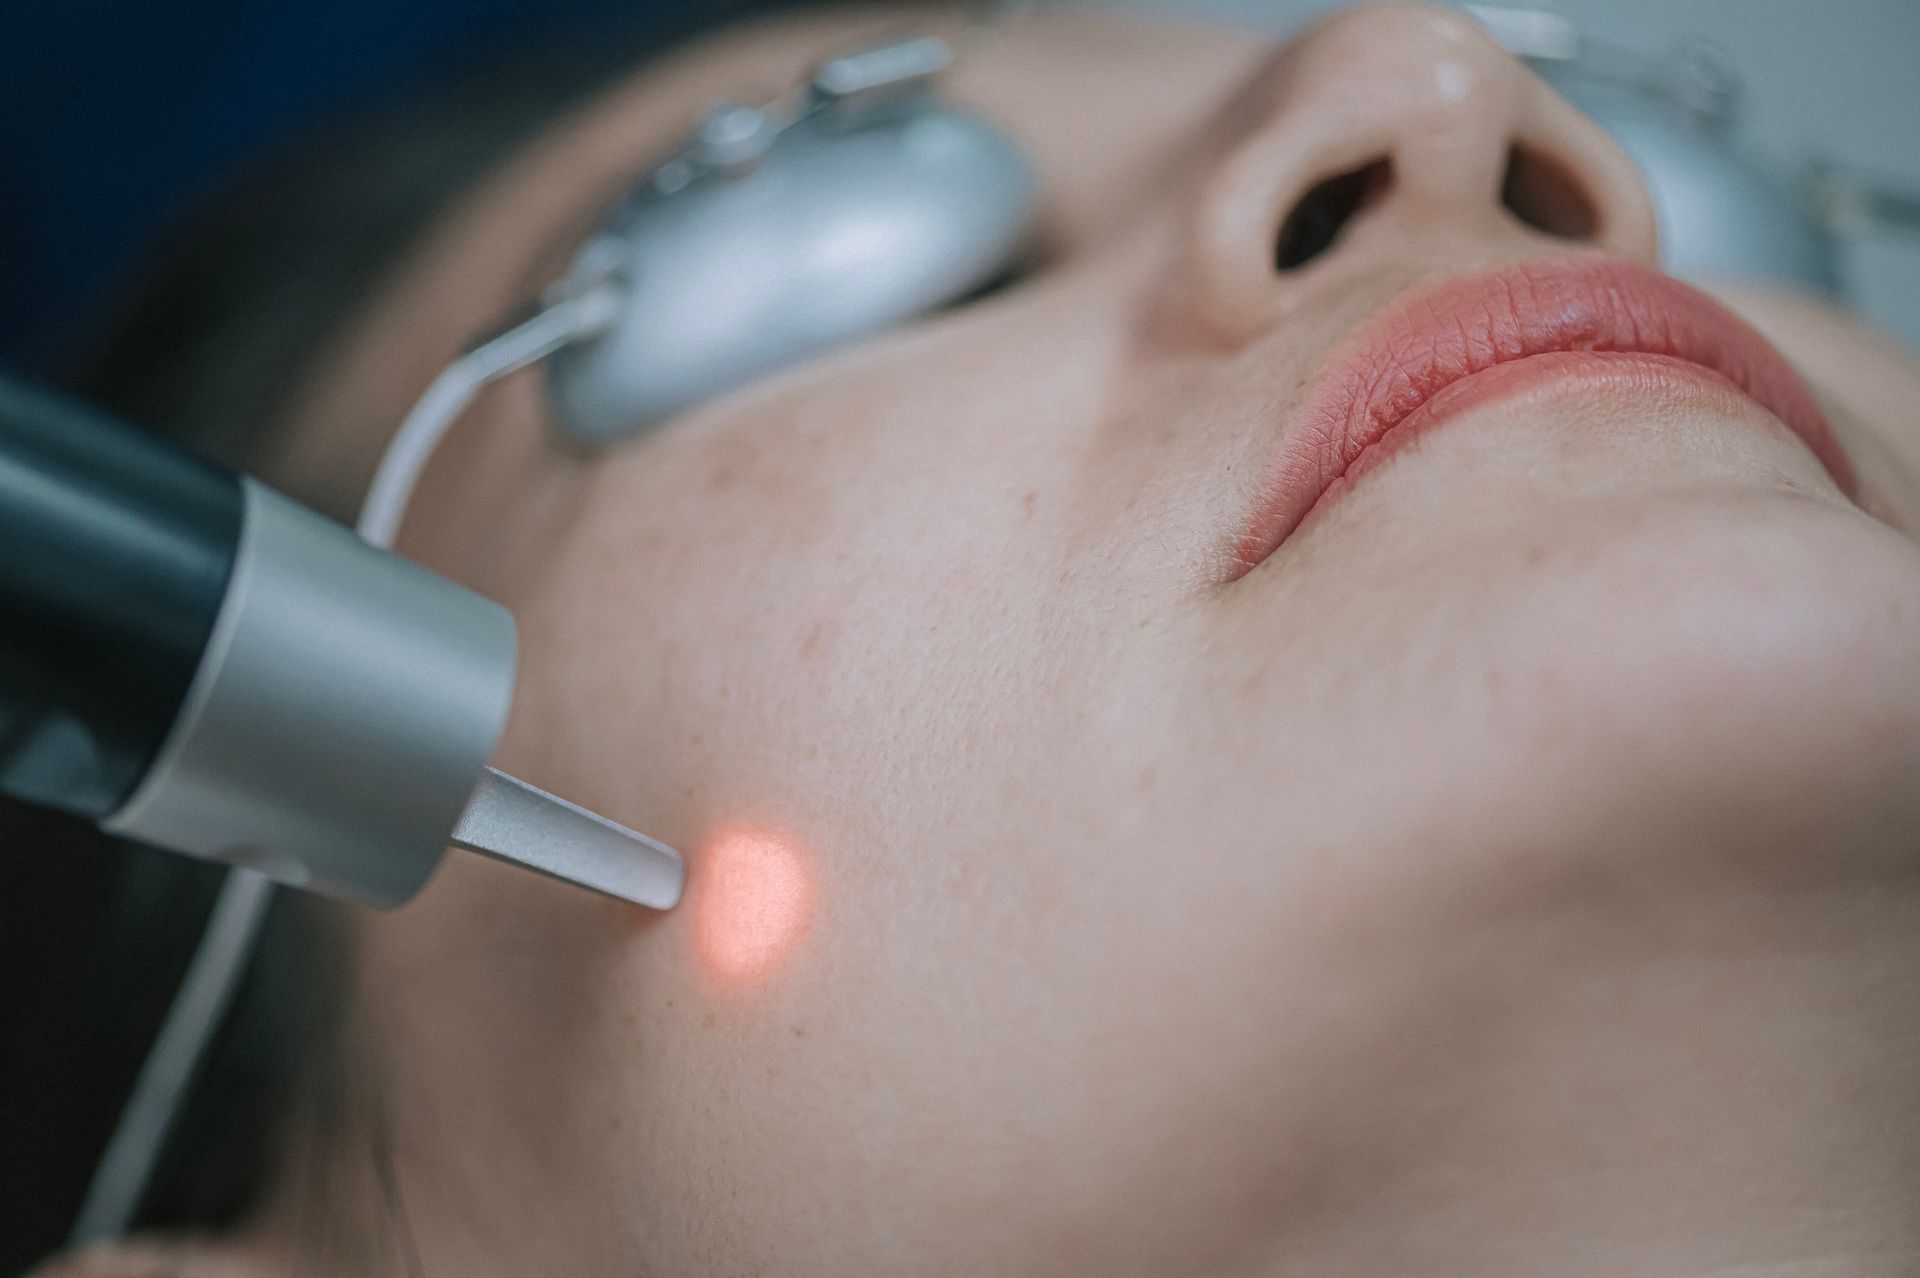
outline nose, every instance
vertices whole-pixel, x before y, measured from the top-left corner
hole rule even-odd
[[[1190,286],[1204,316],[1243,335],[1270,322],[1331,281],[1390,261],[1418,269],[1451,262],[1473,265],[1588,246],[1653,262],[1658,245],[1651,199],[1631,161],[1593,122],[1570,106],[1466,17],[1425,4],[1382,4],[1344,11],[1312,28],[1280,51],[1221,114],[1220,127],[1229,137],[1193,193],[1186,228]]]

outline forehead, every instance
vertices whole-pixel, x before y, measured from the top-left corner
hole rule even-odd
[[[725,30],[626,75],[584,106],[556,122],[458,201],[369,299],[358,320],[322,354],[286,416],[285,445],[261,469],[290,491],[337,510],[353,508],[392,429],[436,373],[475,337],[522,307],[565,268],[574,247],[622,192],[716,100],[769,98],[799,81],[813,62],[851,46],[916,30],[958,37],[968,24],[959,8],[917,6],[790,15]],[[1002,125],[1029,151],[1043,179],[1047,223],[1065,239],[1075,240],[1151,195],[1163,166],[1200,119],[1262,58],[1263,42],[1240,33],[1080,14],[1025,17],[968,42],[941,91]]]

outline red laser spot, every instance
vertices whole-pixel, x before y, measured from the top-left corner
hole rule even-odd
[[[750,983],[764,978],[789,954],[807,926],[811,911],[812,886],[805,858],[792,842],[762,830],[725,829],[712,836],[692,868],[693,937],[697,952],[708,970],[729,983]]]

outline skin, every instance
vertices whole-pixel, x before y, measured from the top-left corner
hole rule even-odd
[[[1807,371],[1862,475],[1856,504],[1764,409],[1715,395],[1560,386],[1479,407],[1378,468],[1255,571],[1230,583],[1223,558],[1314,371],[1351,327],[1403,291],[1461,271],[1596,251],[1654,260],[1650,203],[1624,156],[1463,20],[1431,7],[1351,9],[1277,49],[1223,34],[1064,17],[1032,22],[966,61],[951,87],[1031,147],[1047,184],[1046,266],[1017,288],[745,388],[595,459],[556,446],[532,374],[494,387],[433,460],[400,547],[516,611],[524,672],[499,764],[685,849],[691,874],[683,906],[654,916],[464,857],[400,912],[353,915],[346,1108],[298,1144],[280,1194],[242,1235],[70,1260],[71,1273],[356,1273],[778,1275],[1897,1275],[1920,1259],[1920,427],[1920,379],[1903,353],[1811,302],[1727,291]],[[648,71],[546,137],[445,223],[315,372],[268,474],[307,498],[349,511],[394,423],[461,342],[538,289],[603,202],[712,95],[781,87],[819,53],[898,21],[867,13],[756,26]],[[1303,270],[1272,269],[1276,228],[1308,185],[1386,148],[1401,179]],[[1598,214],[1590,239],[1556,238],[1501,207],[1498,174],[1515,136],[1556,154]]]

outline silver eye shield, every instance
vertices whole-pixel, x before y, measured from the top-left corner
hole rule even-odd
[[[1020,148],[990,123],[935,99],[930,84],[952,57],[946,41],[920,36],[821,63],[804,87],[762,107],[724,105],[711,110],[685,145],[643,182],[583,248],[553,301],[611,287],[621,298],[603,331],[560,347],[549,362],[548,384],[565,432],[581,443],[606,444],[761,375],[900,323],[965,295],[1007,269],[1025,240],[1036,193],[1031,169]]]

